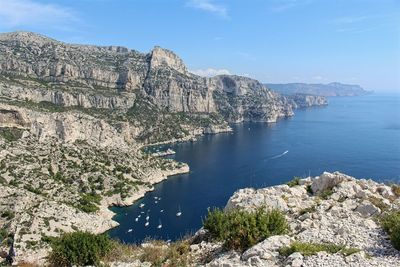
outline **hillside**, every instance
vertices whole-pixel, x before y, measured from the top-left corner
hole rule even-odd
[[[269,88],[279,93],[286,95],[301,94],[305,94],[321,96],[329,97],[334,96],[358,96],[365,95],[371,93],[370,91],[367,91],[358,85],[351,85],[334,82],[327,84],[313,84],[299,83],[277,84],[264,84]]]

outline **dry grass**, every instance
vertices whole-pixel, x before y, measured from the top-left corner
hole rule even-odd
[[[115,241],[111,252],[104,259],[105,262],[111,262],[115,261],[126,262],[131,262],[135,260],[139,260],[142,262],[149,262],[153,266],[163,266],[174,267],[189,266],[192,261],[190,253],[190,245],[189,241],[185,240],[178,241],[168,244],[164,241],[158,240],[147,240],[144,246],[129,245],[120,243]]]
[[[40,266],[34,263],[32,263],[21,261],[23,262],[19,262],[18,265],[20,267],[38,267]]]
[[[400,197],[400,185],[394,184],[393,184],[391,188],[392,188],[392,191],[396,197]]]
[[[117,261],[121,261],[123,262],[128,261],[138,256],[140,252],[140,248],[138,246],[129,244],[124,244],[117,241],[113,241],[113,245],[111,250],[106,256],[103,260],[107,262]]]

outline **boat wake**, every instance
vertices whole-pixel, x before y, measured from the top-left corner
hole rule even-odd
[[[287,150],[282,153],[278,155],[265,159],[265,161],[269,161],[270,160],[279,158],[285,155],[290,151],[288,150]]]

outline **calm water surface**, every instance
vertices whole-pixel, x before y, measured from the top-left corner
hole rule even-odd
[[[368,95],[369,96],[330,98],[328,107],[297,110],[293,118],[282,120],[275,124],[249,123],[234,125],[234,133],[203,136],[197,141],[164,146],[163,149],[171,148],[177,152],[172,158],[189,164],[192,171],[188,174],[171,177],[166,181],[155,186],[155,190],[146,194],[144,198],[129,207],[119,208],[111,208],[118,214],[114,218],[122,225],[109,231],[110,235],[128,243],[139,242],[148,237],[174,240],[199,229],[208,207],[223,207],[231,195],[238,189],[246,187],[262,187],[284,183],[296,176],[318,175],[325,171],[340,171],[359,178],[371,178],[381,181],[400,181],[400,96]],[[150,216],[148,228],[144,226],[146,214]],[[175,215],[179,209],[183,212],[181,218]],[[162,199],[155,204],[154,197]],[[135,219],[140,213],[141,217],[137,223]],[[156,229],[161,221],[162,229]],[[138,208],[141,203],[145,204],[144,208]]]

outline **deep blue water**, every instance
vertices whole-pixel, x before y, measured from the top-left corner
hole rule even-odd
[[[223,207],[231,195],[238,189],[246,187],[262,187],[284,183],[296,176],[318,175],[325,171],[340,171],[359,178],[370,178],[381,181],[400,181],[400,96],[367,95],[359,97],[342,97],[329,99],[329,106],[295,111],[295,117],[279,121],[277,124],[249,123],[234,125],[234,133],[203,136],[197,141],[164,146],[163,150],[169,147],[178,152],[172,157],[177,160],[188,163],[192,171],[188,174],[171,177],[166,181],[156,185],[154,191],[147,193],[145,197],[129,207],[112,209],[119,214],[114,218],[122,225],[109,231],[110,236],[118,238],[125,242],[139,242],[148,237],[174,240],[201,227],[201,222],[207,211],[207,207]],[[139,222],[135,222],[136,216],[147,209],[150,217],[148,228],[144,226],[146,214],[142,214]],[[183,213],[180,218],[175,215],[179,207]],[[158,203],[154,203],[154,196],[162,198]],[[142,210],[138,207],[142,202],[146,205]],[[161,219],[162,229],[156,229]],[[129,234],[127,229],[134,229]],[[164,208],[164,213],[159,212]]]

